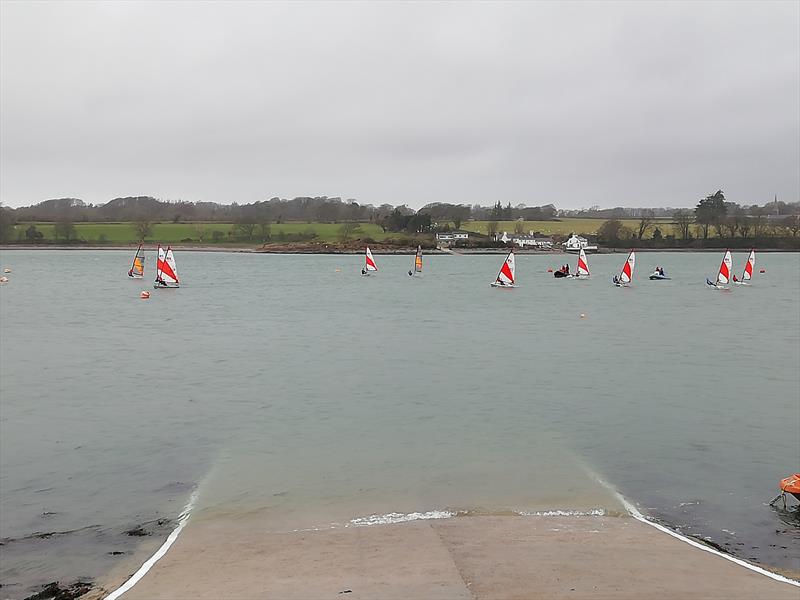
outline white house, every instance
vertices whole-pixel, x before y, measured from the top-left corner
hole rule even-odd
[[[436,233],[436,241],[439,242],[454,243],[469,240],[470,232],[462,230],[453,230],[455,231]]]
[[[553,245],[553,241],[552,238],[538,237],[531,232],[527,234],[509,234],[504,231],[501,235],[497,236],[496,240],[505,243],[510,242],[522,248],[526,246],[542,249],[551,249]]]
[[[573,233],[568,240],[562,243],[562,244],[567,252],[578,252],[582,249],[586,252],[590,252],[597,251],[598,247],[595,245],[591,245],[587,239]]]

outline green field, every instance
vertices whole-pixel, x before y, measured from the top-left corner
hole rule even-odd
[[[230,223],[206,222],[208,223],[158,223],[153,226],[153,231],[146,239],[151,242],[170,243],[179,243],[187,239],[186,243],[195,243],[229,245],[252,245],[260,243],[258,231],[252,241],[238,239],[233,234],[234,225]],[[77,239],[89,243],[127,244],[139,242],[133,223],[75,223]],[[341,224],[293,222],[292,223],[272,224],[270,228],[271,241],[280,243],[282,236],[289,236],[312,232],[316,234],[313,240],[327,243],[338,241]],[[380,240],[401,235],[396,233],[384,233],[378,224],[361,223],[358,231],[352,234],[353,238],[369,238]],[[45,241],[55,241],[55,225],[51,223],[35,223],[36,228],[42,233]],[[21,234],[24,242],[25,231],[31,223],[20,223],[15,226],[17,240]],[[220,232],[215,239],[214,231]]]
[[[200,223],[156,223],[151,233],[146,241],[174,244],[191,243],[252,246],[261,242],[258,231],[253,240],[244,240],[237,236],[231,223],[204,222]],[[131,244],[139,241],[133,223],[75,223],[77,239],[85,243],[104,244]],[[277,243],[292,241],[285,236],[315,233],[314,241],[329,243],[340,241],[341,223],[328,223],[291,222],[270,225],[270,242]],[[574,219],[566,218],[559,221],[523,221],[523,232],[535,231],[547,235],[558,235],[565,236],[572,233],[591,235],[604,223],[604,219]],[[383,232],[379,225],[368,223],[361,223],[358,230],[351,235],[351,239],[370,238],[379,241],[394,237],[402,237],[402,233]],[[462,224],[462,229],[487,234],[489,221],[469,221]],[[53,223],[34,223],[47,242],[56,241]],[[518,221],[499,221],[498,232],[513,233]],[[25,231],[31,223],[20,223],[15,226],[16,240],[25,241]],[[667,221],[656,222],[664,236],[673,232],[672,225]],[[635,231],[639,225],[636,219],[627,219],[622,222],[628,228]],[[644,237],[652,237],[652,227]]]

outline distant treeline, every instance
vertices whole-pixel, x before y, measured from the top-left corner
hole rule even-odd
[[[394,215],[411,216],[418,214],[430,215],[432,222],[454,222],[458,228],[460,223],[469,220],[509,220],[521,218],[525,220],[551,220],[557,218],[558,212],[554,205],[535,207],[503,205],[499,202],[492,206],[440,203],[429,204],[416,211],[405,205],[396,206],[385,204],[376,207],[370,204],[361,204],[354,200],[343,200],[337,197],[298,197],[290,200],[277,198],[248,204],[221,204],[210,202],[165,201],[147,196],[116,198],[104,204],[88,204],[79,199],[67,198],[47,200],[31,206],[14,209],[5,208],[17,222],[56,222],[62,220],[77,222],[130,222],[142,219],[161,222],[238,222],[244,220],[257,221],[268,220],[275,223],[295,221],[328,223],[353,222],[369,222],[379,224]]]
[[[76,241],[75,223],[131,222],[143,240],[152,229],[153,223],[180,222],[234,223],[238,232],[237,239],[254,240],[258,231],[264,232],[263,238],[268,238],[270,224],[297,222],[338,223],[352,230],[359,223],[371,223],[381,227],[384,233],[428,234],[453,228],[458,229],[467,221],[489,221],[489,231],[501,221],[551,221],[570,217],[605,219],[597,234],[597,241],[606,246],[625,246],[635,242],[637,246],[669,247],[676,246],[701,247],[725,244],[722,240],[740,240],[746,245],[750,239],[785,238],[790,246],[795,245],[800,231],[800,202],[787,203],[775,200],[764,205],[740,205],[727,201],[721,189],[699,200],[694,209],[615,208],[611,209],[559,210],[551,204],[537,207],[496,203],[491,206],[443,203],[428,204],[416,211],[405,205],[395,206],[388,204],[377,206],[329,197],[300,197],[289,200],[277,198],[248,204],[221,204],[210,202],[165,201],[147,196],[116,198],[104,204],[94,205],[75,198],[52,199],[27,207],[16,208],[0,207],[0,243],[39,241],[41,237],[35,227],[15,228],[17,223],[54,222],[56,240]],[[631,228],[630,219],[636,219],[636,226]]]

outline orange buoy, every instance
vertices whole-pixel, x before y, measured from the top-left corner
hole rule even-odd
[[[800,501],[800,473],[796,473],[791,476],[783,479],[780,482],[780,488],[783,492],[792,494],[796,498]]]
[[[150,292],[145,290],[140,293],[140,298],[142,299],[146,299],[150,298]]]

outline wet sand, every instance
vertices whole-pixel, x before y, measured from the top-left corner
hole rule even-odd
[[[651,598],[785,598],[795,600],[800,596],[798,588],[748,570],[725,559],[693,547],[632,518],[603,516],[471,516],[362,527],[347,527],[317,531],[270,533],[255,519],[219,519],[190,522],[174,546],[135,587],[122,597],[126,600],[191,599],[312,599],[321,598],[378,599],[418,599]]]

